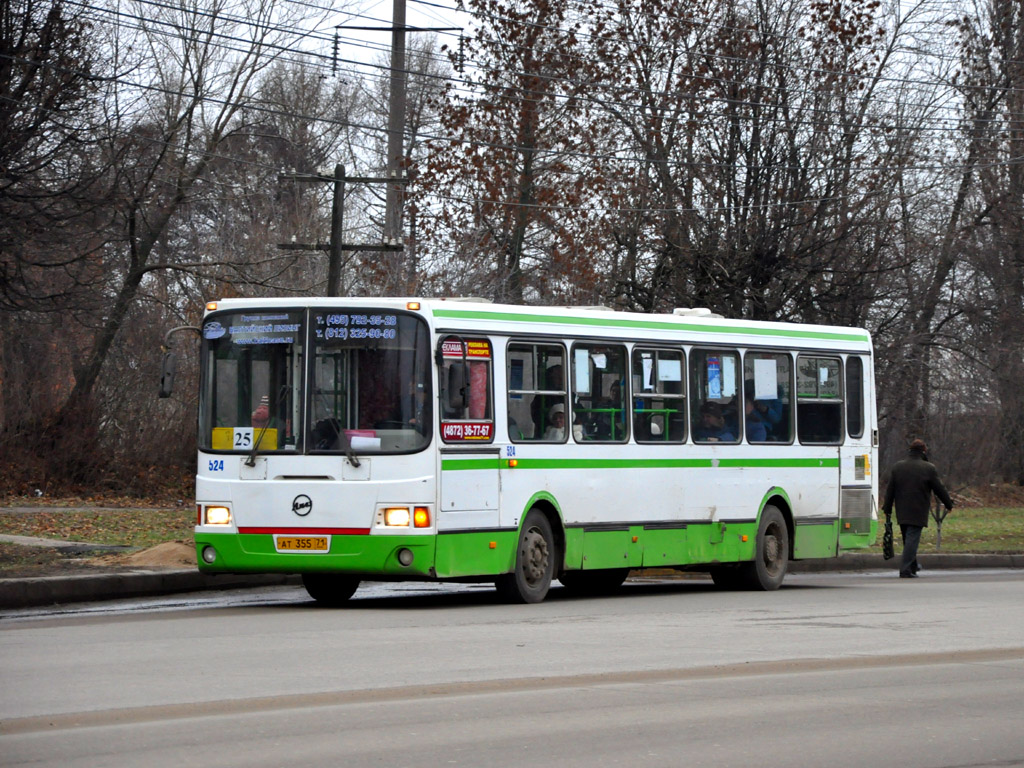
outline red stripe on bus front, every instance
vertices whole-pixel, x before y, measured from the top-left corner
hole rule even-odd
[[[270,534],[293,535],[366,535],[370,534],[370,529],[344,528],[331,528],[275,527],[239,527],[238,532],[242,534]]]

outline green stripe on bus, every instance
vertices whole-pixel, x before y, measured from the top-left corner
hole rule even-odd
[[[732,334],[838,341],[868,342],[869,338],[866,333],[850,332],[811,331],[805,329],[767,328],[748,326],[697,325],[693,323],[656,320],[644,320],[575,316],[556,316],[540,314],[526,314],[486,311],[450,309],[435,309],[432,314],[436,317],[524,323],[528,322],[561,325],[578,325],[630,329],[640,329]]]
[[[775,467],[798,468],[839,468],[839,458],[794,458],[784,459],[767,458],[765,459],[720,459],[718,463],[722,467]]]
[[[813,459],[809,458],[725,459],[695,458],[689,459],[675,458],[625,459],[597,458],[590,459],[584,458],[516,458],[517,465],[513,469],[621,469],[644,468],[724,468],[746,467],[771,468],[839,468],[839,458]],[[442,471],[509,469],[508,460],[486,459],[473,459],[469,460],[447,459],[442,461]]]
[[[496,458],[478,458],[474,459],[442,459],[442,471],[474,470],[498,470],[502,465],[500,460]]]

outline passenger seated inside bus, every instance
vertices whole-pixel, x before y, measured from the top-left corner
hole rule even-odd
[[[701,424],[694,431],[694,440],[704,442],[735,442],[735,435],[726,428],[725,419],[722,406],[714,401],[707,401],[701,405],[700,411],[701,417]]]
[[[754,392],[754,383],[751,379],[745,382],[745,396],[744,400],[745,416],[745,429],[748,442],[764,442],[768,440],[766,424],[755,405]]]
[[[754,384],[752,380],[747,380],[744,387],[749,387],[748,399],[753,401],[755,412],[764,426],[766,433],[765,440],[788,442],[790,438],[788,431],[788,424],[784,417],[784,405],[781,397],[754,399],[753,394],[753,388]]]
[[[624,412],[620,381],[614,381],[609,385],[608,396],[595,402],[593,425],[594,439],[601,440],[622,440],[625,435]]]
[[[560,442],[564,440],[565,436],[565,409],[563,404],[559,403],[551,407],[548,416],[548,426],[543,436],[543,440],[547,441]]]

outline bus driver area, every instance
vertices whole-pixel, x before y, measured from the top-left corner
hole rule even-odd
[[[450,579],[494,582],[504,598],[524,603],[542,600],[554,578],[577,591],[609,591],[622,583],[630,569],[658,567],[708,571],[722,588],[776,589],[791,559],[834,557],[843,550],[869,546],[877,529],[876,429],[870,335],[860,329],[735,321],[693,311],[657,316],[577,308],[517,307],[447,300],[371,299],[234,300],[210,303],[201,331],[200,419],[196,541],[199,568],[205,572],[300,573],[311,596],[324,603],[344,604],[364,579]]]

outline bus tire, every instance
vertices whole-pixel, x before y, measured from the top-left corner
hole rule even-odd
[[[499,575],[495,582],[498,593],[503,600],[514,603],[538,603],[544,600],[549,590],[554,573],[557,551],[551,526],[546,516],[539,511],[534,509],[527,513],[519,536],[514,569],[511,573]]]
[[[750,590],[770,591],[778,589],[781,585],[786,574],[789,556],[789,534],[785,520],[781,512],[774,505],[766,505],[763,509],[758,529],[753,563],[742,564],[745,586]]]
[[[323,606],[336,607],[346,605],[359,586],[359,579],[345,574],[317,573],[305,573],[301,576],[303,585],[310,597]]]
[[[559,577],[559,581],[568,589],[576,594],[587,595],[599,595],[612,594],[620,588],[628,576],[630,569],[626,568],[621,569],[577,570],[563,572]]]

